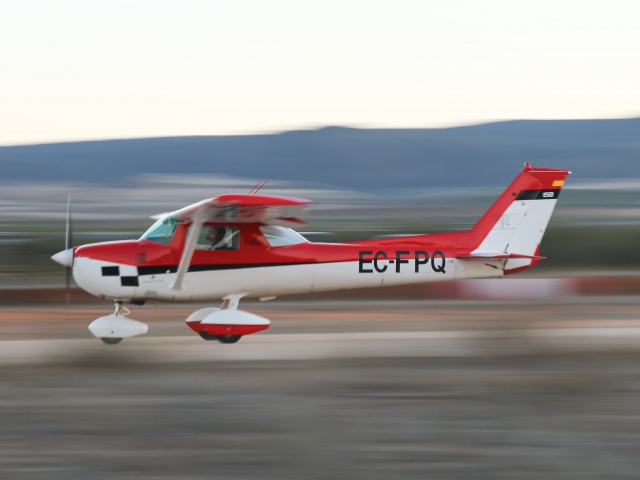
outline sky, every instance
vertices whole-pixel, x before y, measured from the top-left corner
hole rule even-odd
[[[0,146],[76,140],[159,136],[263,133],[334,125],[399,128],[441,127],[520,118],[609,118],[640,116],[640,1],[538,0],[534,2],[448,0],[338,1],[288,0],[181,1],[1,0],[0,5]]]

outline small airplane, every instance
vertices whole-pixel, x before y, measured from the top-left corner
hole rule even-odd
[[[138,240],[107,242],[71,247],[70,217],[67,213],[67,248],[53,256],[53,260],[67,267],[67,286],[71,271],[77,284],[89,293],[115,302],[115,313],[96,320],[88,326],[91,333],[109,345],[147,332],[147,325],[127,317],[129,310],[124,304],[142,305],[146,302],[197,302],[222,301],[221,307],[198,309],[186,319],[187,325],[204,339],[235,344],[242,336],[268,329],[269,319],[237,309],[242,298],[272,299],[279,295],[463,279],[496,278],[522,271],[539,264],[540,243],[569,170],[533,167],[528,163],[499,198],[469,231],[408,236],[343,243],[312,243],[292,229],[306,224],[299,217],[309,200],[257,194],[226,194],[203,200],[176,211],[153,217],[158,219]]]

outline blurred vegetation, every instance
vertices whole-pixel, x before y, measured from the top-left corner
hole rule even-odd
[[[22,222],[0,223],[0,276],[64,276],[64,268],[49,259],[54,254],[64,249],[65,241],[64,224],[41,221],[37,222]],[[73,245],[80,245],[108,241],[138,238],[150,225],[134,224],[124,224],[113,222],[82,222],[74,226]]]
[[[541,247],[541,254],[548,258],[535,269],[538,274],[560,270],[625,270],[640,269],[640,224],[612,225],[603,224],[583,225],[567,225],[555,220],[548,228]],[[0,270],[2,276],[62,276],[65,270],[50,260],[51,255],[64,248],[64,233],[54,226],[45,224],[1,227],[0,244]],[[470,224],[431,223],[419,226],[408,223],[395,222],[387,224],[381,222],[355,229],[340,222],[333,223],[325,221],[318,225],[310,225],[310,227],[321,227],[325,230],[308,236],[311,241],[337,242],[380,237],[386,232],[392,234],[399,231],[404,234],[431,233],[469,228]],[[138,238],[149,225],[126,225],[126,230],[122,229],[123,225],[103,225],[93,225],[101,230],[90,229],[91,225],[83,225],[83,229],[74,233],[74,245],[107,241]]]
[[[579,274],[586,271],[630,272],[640,268],[640,189],[632,181],[629,186],[606,185],[590,188],[564,189],[542,243],[541,253],[548,258],[528,273],[534,275]],[[432,190],[422,192],[410,191],[400,195],[369,197],[342,191],[337,199],[336,192],[296,191],[294,195],[316,199],[305,219],[310,223],[299,232],[312,241],[323,242],[354,241],[392,235],[436,233],[469,229],[501,193],[501,189],[464,190],[450,189]],[[54,204],[46,204],[39,200],[19,200],[12,203],[0,197],[0,205],[7,214],[0,224],[0,277],[43,277],[53,279],[64,276],[64,269],[50,260],[50,256],[64,248],[64,201]],[[123,198],[124,189],[102,190],[101,198],[92,202],[88,200],[75,205],[73,245],[137,238],[153,223],[148,215],[177,208],[207,196],[204,191],[193,193],[193,199],[185,199],[185,189],[181,186],[174,197],[170,197],[171,190],[166,190],[162,202],[148,200],[157,196],[157,189],[137,189],[131,198]],[[286,189],[274,193],[287,194]]]

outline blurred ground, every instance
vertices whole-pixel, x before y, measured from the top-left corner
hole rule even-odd
[[[202,341],[185,326],[184,319],[198,305],[135,308],[130,316],[150,323],[150,334],[109,347],[90,337],[86,325],[109,310],[109,305],[74,305],[66,311],[59,305],[5,308],[0,311],[0,479],[189,478],[222,478],[635,478],[640,465],[640,297],[561,298],[553,301],[330,301],[244,302],[243,308],[270,318],[274,325],[266,332],[247,337],[234,346]]]
[[[3,478],[60,479],[127,478],[363,478],[634,478],[640,466],[639,377],[636,354],[611,354],[473,358],[342,360],[295,362],[254,362],[144,366],[116,362],[0,371],[3,387],[0,469]]]

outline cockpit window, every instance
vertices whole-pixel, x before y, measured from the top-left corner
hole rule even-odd
[[[273,247],[298,244],[308,242],[305,238],[296,232],[288,228],[277,226],[262,226],[259,228],[271,246]]]
[[[238,228],[234,227],[214,225],[204,225],[200,233],[196,247],[197,250],[237,250],[239,246],[239,239],[240,233]]]
[[[177,226],[179,222],[169,217],[163,217],[156,222],[142,235],[141,239],[143,239],[166,245],[170,245]]]

